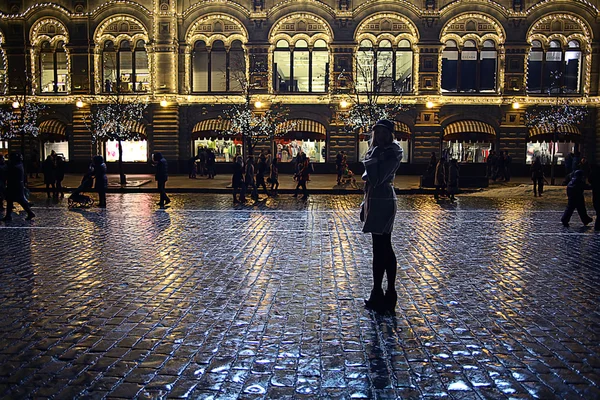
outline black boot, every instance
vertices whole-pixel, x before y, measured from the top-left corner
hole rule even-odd
[[[386,309],[384,299],[384,295],[383,291],[380,287],[379,289],[373,289],[368,300],[364,300],[366,308],[378,312],[385,312]]]
[[[386,311],[387,311],[393,314],[395,313],[395,309],[397,302],[397,292],[394,290],[387,290],[385,294],[385,298],[384,299]]]

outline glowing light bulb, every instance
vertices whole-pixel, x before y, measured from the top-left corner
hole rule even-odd
[[[76,106],[77,108],[81,108],[85,105],[84,104],[82,100],[77,100],[76,102]]]
[[[20,106],[19,102],[15,100],[12,104],[12,106],[14,109],[18,109]]]
[[[426,107],[430,109],[434,107],[435,105],[432,101],[428,101],[426,104]]]
[[[342,100],[340,103],[341,108],[347,108],[348,106],[348,102],[346,100]]]
[[[166,99],[164,99],[160,101],[160,106],[162,107],[166,107],[168,105],[168,101],[167,103]]]
[[[257,108],[261,108],[263,104],[261,101],[256,101],[254,104],[255,107]]]
[[[512,104],[512,108],[515,109],[519,109],[520,107],[520,103],[518,102],[513,102]]]

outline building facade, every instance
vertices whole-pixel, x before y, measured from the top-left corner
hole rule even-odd
[[[593,161],[600,161],[600,0],[397,0],[301,0],[297,1],[245,0],[65,0],[43,3],[27,0],[6,0],[0,6],[0,93],[6,107],[26,91],[28,100],[44,104],[39,138],[26,140],[26,157],[43,157],[53,151],[64,154],[74,171],[86,165],[93,154],[103,154],[110,163],[117,159],[117,144],[111,141],[94,145],[83,121],[90,108],[107,101],[115,89],[150,103],[144,118],[135,128],[144,140],[123,143],[124,159],[130,172],[147,172],[150,153],[160,151],[182,173],[188,160],[204,145],[215,149],[217,162],[226,164],[242,149],[240,137],[221,137],[223,111],[229,104],[244,101],[241,77],[246,81],[257,113],[275,103],[286,105],[295,124],[291,131],[261,146],[278,154],[284,164],[301,149],[310,156],[319,171],[332,170],[337,151],[345,151],[351,161],[359,162],[367,147],[364,133],[344,126],[340,116],[352,106],[353,94],[346,81],[352,75],[357,87],[366,90],[372,78],[379,82],[380,102],[401,102],[408,107],[395,121],[405,153],[404,173],[421,173],[432,154],[446,151],[465,164],[483,164],[491,149],[510,152],[516,172],[525,172],[534,155],[548,161],[553,145],[560,165],[569,152],[578,151]],[[564,99],[589,109],[583,124],[564,126],[556,136],[543,127],[527,128],[524,113],[536,106],[553,104]],[[20,141],[0,144],[0,152],[20,145]],[[368,70],[371,78],[356,75],[361,68]]]

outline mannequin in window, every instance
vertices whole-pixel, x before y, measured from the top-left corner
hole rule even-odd
[[[110,80],[108,79],[106,79],[105,82],[105,92],[112,92],[112,84]]]

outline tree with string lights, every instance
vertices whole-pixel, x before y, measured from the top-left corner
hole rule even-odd
[[[85,125],[90,132],[92,137],[92,144],[96,147],[101,142],[110,140],[117,141],[119,158],[118,162],[120,179],[120,185],[126,185],[126,177],[123,171],[123,158],[122,141],[137,140],[141,139],[140,133],[135,128],[136,124],[143,119],[144,112],[147,107],[147,102],[142,100],[138,95],[127,96],[126,94],[117,90],[107,94],[108,102],[105,104],[99,104],[92,106],[90,113],[84,116],[83,120]]]
[[[563,87],[557,88],[555,83],[560,81],[562,73],[553,71],[552,76],[553,82],[548,89],[548,94],[557,93],[555,103],[549,106],[543,106],[535,107],[525,114],[526,125],[531,128],[537,128],[544,132],[551,132],[553,137],[552,141],[551,158],[551,184],[555,185],[556,144],[560,129],[567,126],[582,123],[587,113],[587,109],[582,106],[575,106],[570,103],[569,99],[559,96],[563,93]]]
[[[402,96],[411,77],[405,78],[406,82],[395,79],[392,75],[393,65],[392,59],[378,59],[378,53],[374,51],[360,53],[352,57],[352,65],[342,69],[336,79],[334,93],[341,99],[340,103],[341,111],[338,117],[348,131],[357,131],[368,134],[375,123],[381,119],[395,120],[402,113],[407,111],[408,107],[402,104]]]
[[[260,101],[253,102],[253,92],[255,86],[249,80],[243,65],[238,65],[229,69],[231,78],[238,86],[243,98],[243,102],[228,105],[220,119],[227,121],[221,133],[227,136],[241,136],[243,141],[243,148],[246,155],[252,155],[256,146],[262,143],[266,143],[293,130],[296,125],[288,120],[289,109],[276,101],[276,96],[271,97],[264,102]],[[254,73],[262,72],[261,66],[256,63]]]

